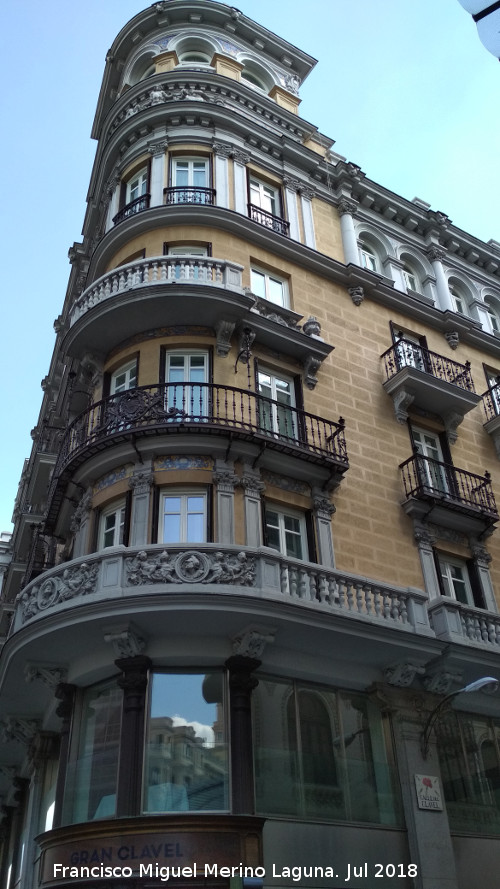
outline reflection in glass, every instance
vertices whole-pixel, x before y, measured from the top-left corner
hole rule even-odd
[[[366,822],[393,825],[401,822],[399,795],[392,754],[392,743],[386,719],[366,696],[264,678],[253,693],[255,740],[256,809],[261,814],[291,815],[303,818]]]
[[[145,764],[144,812],[227,810],[228,806],[228,772],[223,700],[223,674],[218,672],[203,674],[154,674],[152,685]]]

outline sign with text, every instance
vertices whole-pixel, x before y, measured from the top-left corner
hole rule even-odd
[[[439,779],[434,776],[415,774],[415,781],[418,805],[420,809],[439,811],[443,811],[443,805]]]

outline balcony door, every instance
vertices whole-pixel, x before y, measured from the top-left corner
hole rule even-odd
[[[404,367],[412,367],[423,372],[427,371],[425,354],[426,344],[425,338],[399,330],[396,334],[394,332],[396,361],[398,370]]]
[[[147,167],[141,170],[135,175],[129,179],[126,185],[126,203],[127,205],[141,197],[147,193],[148,179],[148,170]]]
[[[443,453],[441,443],[438,435],[429,431],[413,427],[412,431],[413,443],[416,451],[423,459],[418,461],[419,481],[420,485],[442,493],[448,493],[450,489],[449,479],[446,468],[443,464]]]
[[[278,189],[253,177],[249,181],[249,189],[250,203],[255,206],[274,216],[281,216],[280,212],[279,193]]]
[[[118,394],[134,388],[137,386],[137,361],[135,360],[121,367],[111,375],[110,384],[110,395]]]
[[[262,430],[269,432],[278,437],[297,440],[297,429],[295,409],[295,388],[293,379],[280,374],[272,373],[260,368],[257,375],[258,392],[263,398],[259,399],[259,424]]]
[[[486,375],[492,406],[495,414],[500,416],[500,375],[497,373],[492,371],[486,370]]]
[[[200,275],[200,264],[196,260],[202,257],[207,257],[208,253],[208,247],[200,245],[181,245],[168,248],[168,256],[178,256],[179,260],[174,260],[174,272],[176,280],[199,280],[203,274],[203,268]]]
[[[176,203],[196,203],[203,204],[208,203],[210,198],[207,190],[210,186],[209,177],[209,159],[185,157],[183,158],[174,158],[172,162],[171,175],[171,183],[174,190],[171,202]]]
[[[166,357],[165,380],[167,384],[166,404],[167,410],[172,419],[181,420],[184,416],[196,421],[206,420],[208,400],[207,395],[207,388],[204,384],[208,383],[208,353],[196,351],[188,352],[168,352]]]

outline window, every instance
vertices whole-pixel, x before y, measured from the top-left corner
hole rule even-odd
[[[210,187],[209,166],[208,159],[193,157],[181,157],[172,159],[171,168],[171,188],[166,190],[166,203],[185,203],[208,204],[213,203],[213,192]]]
[[[297,417],[295,409],[295,387],[293,379],[259,368],[257,374],[258,393],[265,398],[259,399],[259,425],[264,431],[272,433],[277,436],[297,440]]]
[[[405,285],[407,290],[413,291],[418,293],[421,292],[421,286],[418,277],[416,273],[408,263],[405,263],[402,270],[403,277]]]
[[[453,283],[449,288],[455,310],[457,312],[464,315],[467,315],[467,301],[465,295],[461,289],[456,287]]]
[[[149,174],[149,166],[145,166],[129,177],[126,181],[122,182],[120,203],[121,208],[113,219],[115,225],[138,212],[148,209],[150,196],[148,192]]]
[[[271,505],[266,505],[265,513],[266,545],[284,555],[299,559],[308,558],[308,553],[305,516],[297,511],[279,508]]]
[[[447,493],[450,489],[450,478],[443,460],[442,444],[438,434],[422,429],[412,427],[412,437],[414,446],[418,455],[424,458],[418,461],[419,482],[421,486],[428,487],[434,492]]]
[[[69,765],[65,798],[64,824],[82,822],[98,818],[115,816],[117,768],[119,752],[122,704],[122,690],[115,685],[108,684],[88,689],[83,695],[80,727],[75,758]]]
[[[471,586],[466,565],[463,561],[447,556],[438,558],[443,594],[465,604],[474,605]]]
[[[101,514],[99,520],[99,527],[98,546],[99,550],[109,547],[117,546],[124,543],[125,519],[126,506],[124,500],[107,507]]]
[[[419,370],[426,371],[426,366],[425,353],[427,344],[425,337],[420,337],[414,334],[401,330],[393,331],[393,337],[396,344],[395,352],[398,369],[409,366]]]
[[[271,678],[263,677],[253,693],[253,704],[256,810],[261,815],[289,815],[314,820],[360,821],[390,825],[401,823],[399,791],[387,716],[363,695]]]
[[[228,747],[226,738],[223,673],[214,671],[206,674],[170,674],[156,673],[152,678],[144,775],[144,798],[143,805],[145,813],[180,811],[219,811],[228,809]],[[164,740],[162,744],[158,744],[159,731]]]
[[[201,277],[200,272],[200,264],[195,257],[206,257],[208,254],[208,247],[200,245],[187,245],[169,246],[164,244],[164,252],[170,256],[189,257],[184,262],[183,258],[176,262],[171,274],[174,275],[176,280],[197,280]]]
[[[126,194],[125,203],[128,204],[147,194],[148,176],[148,168],[146,167],[130,178],[126,184]]]
[[[492,300],[485,299],[485,305],[491,325],[492,331],[495,333],[500,333],[500,319],[497,311],[496,306]]]
[[[378,271],[378,262],[377,257],[375,253],[370,246],[364,244],[360,244],[360,254],[361,264],[363,268],[374,271]]]
[[[137,360],[134,359],[111,374],[110,385],[110,394],[113,395],[130,390],[137,386]]]
[[[207,492],[181,492],[169,491],[162,493],[161,502],[159,542],[170,544],[186,543],[193,544],[206,542],[207,536]]]
[[[275,216],[281,216],[281,211],[278,188],[261,181],[251,176],[249,182],[249,189],[250,203],[254,206],[263,210]]]
[[[491,405],[493,411],[496,415],[500,415],[500,373],[495,371],[489,370],[485,368],[485,373],[488,386],[488,395]]]
[[[450,828],[455,831],[496,835],[500,835],[500,720],[475,714],[458,712],[451,709],[444,712],[437,721],[435,727],[443,788]]]
[[[179,57],[179,64],[186,64],[190,63],[198,65],[209,65],[211,61],[211,57],[203,52],[189,51],[184,51]]]
[[[286,281],[274,275],[252,267],[251,272],[251,288],[253,293],[259,297],[284,307],[288,307],[288,289]]]
[[[185,417],[189,417],[198,421],[207,419],[208,401],[207,383],[208,375],[208,354],[204,352],[194,352],[168,352],[166,357],[165,380],[167,384],[166,391],[166,404],[168,412],[173,420]]]

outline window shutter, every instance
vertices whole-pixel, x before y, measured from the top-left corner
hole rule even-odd
[[[305,519],[308,553],[309,561],[317,563],[318,562],[314,522],[314,516],[312,510],[308,510],[305,514]]]
[[[214,542],[213,537],[214,536],[213,531],[213,510],[214,502],[213,491],[213,487],[211,484],[207,489],[207,521],[206,536],[207,542]]]
[[[125,503],[124,524],[123,543],[126,547],[129,545],[130,529],[131,515],[132,495],[132,491],[128,491],[126,495]]]
[[[266,502],[265,497],[263,494],[261,497],[261,503],[262,525],[262,542],[263,546],[269,546],[267,530],[266,513]]]
[[[106,398],[110,396],[111,379],[111,375],[108,371],[103,374],[103,377],[102,398]]]
[[[152,507],[153,511],[152,518],[152,531],[151,538],[152,542],[162,542],[159,539],[159,510],[160,490],[158,486],[154,484],[153,488]]]
[[[98,508],[93,511],[93,521],[91,534],[90,549],[91,552],[97,552],[98,548],[99,526],[100,524],[101,510]]]
[[[126,200],[127,183],[126,182],[122,180],[120,190],[120,209],[121,209],[125,206]]]
[[[470,558],[466,563],[470,583],[475,606],[483,609],[486,607],[482,588],[477,564],[474,559]]]
[[[166,380],[166,350],[167,352],[166,346],[160,346],[160,354],[159,373],[158,378],[160,384],[164,384]]]
[[[445,596],[447,591],[445,590],[442,578],[441,569],[439,562],[439,558],[438,554],[434,548],[433,550],[433,554],[435,565],[438,582],[439,592],[440,595]]]

